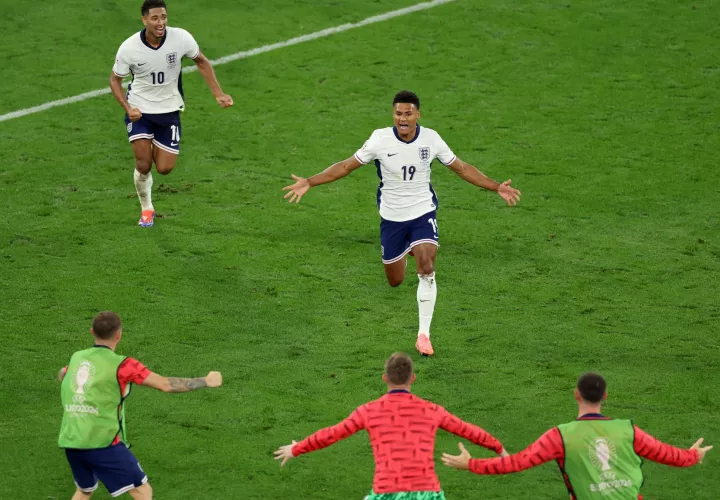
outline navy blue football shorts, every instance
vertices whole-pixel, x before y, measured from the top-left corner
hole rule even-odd
[[[85,493],[93,492],[98,486],[98,482],[102,482],[112,497],[117,497],[149,481],[133,453],[122,443],[105,448],[85,450],[73,449],[65,449],[66,456],[70,466],[76,486]]]
[[[433,244],[438,246],[439,239],[436,212],[432,211],[427,213],[420,217],[409,221],[397,222],[381,219],[380,231],[381,233],[381,245],[382,259],[384,264],[390,264],[400,260],[415,246],[425,243]]]
[[[151,140],[154,146],[173,154],[179,154],[179,150],[181,131],[180,114],[179,110],[174,112],[159,114],[149,114],[143,113],[141,118],[137,121],[131,122],[126,114],[124,119],[127,129],[128,137],[130,142],[140,139],[147,139]]]

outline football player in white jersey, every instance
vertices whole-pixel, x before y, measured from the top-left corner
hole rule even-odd
[[[419,313],[419,326],[416,347],[421,354],[429,356],[434,353],[430,338],[430,329],[436,298],[435,261],[439,238],[436,214],[438,202],[430,181],[430,166],[435,158],[466,181],[484,189],[494,191],[510,205],[516,205],[521,193],[510,186],[511,180],[499,183],[487,177],[475,167],[457,158],[438,133],[431,129],[419,126],[417,122],[420,117],[420,102],[417,95],[408,91],[401,91],[393,99],[394,127],[375,130],[362,148],[346,160],[334,164],[319,174],[306,178],[291,175],[295,183],[284,188],[288,202],[299,202],[311,187],[336,181],[363,165],[374,161],[380,181],[377,198],[381,221],[381,250],[386,276],[391,287],[399,286],[404,280],[408,254],[414,255],[419,279],[417,298]]]
[[[164,0],[145,0],[141,7],[142,21],[146,28],[127,39],[119,48],[110,78],[110,87],[114,96],[126,112],[125,121],[129,140],[132,146],[135,158],[134,182],[141,206],[140,226],[149,227],[153,225],[155,213],[151,198],[152,178],[151,168],[154,162],[158,174],[168,175],[175,166],[181,138],[180,111],[184,110],[181,65],[182,57],[193,59],[219,105],[224,109],[233,105],[233,99],[222,91],[209,60],[203,55],[197,43],[190,33],[182,29],[167,26],[167,9]],[[122,86],[122,79],[129,75],[133,76],[126,93]]]

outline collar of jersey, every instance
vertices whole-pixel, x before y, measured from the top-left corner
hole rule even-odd
[[[103,348],[110,349],[110,347],[105,345],[99,345],[95,344],[91,347],[99,348]]]
[[[609,420],[610,418],[603,415],[599,413],[588,413],[578,417],[577,421],[578,420]]]
[[[393,131],[396,138],[400,141],[406,144],[410,144],[416,141],[418,138],[420,134],[420,126],[416,124],[416,133],[414,138],[410,141],[406,141],[401,138],[398,133],[397,129],[394,125],[393,127]]]
[[[143,29],[140,33],[141,40],[145,46],[153,50],[158,50],[162,47],[166,40],[167,36],[167,28],[166,26],[165,32],[162,39],[161,39],[160,43],[157,48],[153,46],[147,41],[146,36],[146,29]]]
[[[396,390],[392,390],[388,391],[388,394],[403,393],[410,393],[410,391],[402,389],[394,389]]]

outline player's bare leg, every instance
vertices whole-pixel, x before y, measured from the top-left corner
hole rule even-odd
[[[407,257],[405,256],[397,261],[390,264],[384,264],[384,267],[387,279],[391,287],[396,287],[402,284],[405,277],[405,273],[407,265]]]
[[[437,294],[437,289],[435,279],[435,260],[437,253],[437,246],[430,243],[423,243],[413,247],[413,252],[416,262],[418,276],[419,280],[417,296],[419,315],[419,326],[416,347],[421,354],[429,356],[434,353],[430,339],[430,330]]]
[[[134,182],[136,190],[141,206],[141,217],[138,224],[143,227],[148,227],[152,226],[155,212],[152,203],[151,195],[152,183],[152,175],[151,170],[153,162],[153,154],[151,141],[148,139],[137,139],[131,143],[135,158]]]
[[[128,492],[134,500],[152,500],[152,489],[149,483],[145,483],[145,484],[133,489]]]
[[[72,497],[71,500],[87,500],[91,498],[93,494],[93,492],[85,492],[81,490],[78,488]]]
[[[153,147],[153,158],[157,172],[162,175],[167,175],[173,170],[177,162],[178,154],[169,152],[158,147]]]

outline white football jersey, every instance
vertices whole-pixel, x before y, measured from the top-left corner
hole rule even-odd
[[[402,141],[394,127],[375,130],[362,148],[355,153],[355,157],[363,164],[375,161],[380,182],[378,190],[378,204],[380,215],[383,219],[398,222],[413,220],[437,208],[437,199],[430,182],[431,164],[436,157],[445,166],[452,164],[456,157],[436,131],[418,125],[415,138],[409,142]]]
[[[127,98],[130,105],[137,108],[143,113],[156,114],[173,112],[184,108],[181,67],[182,57],[196,58],[200,51],[198,44],[189,32],[180,28],[166,27],[166,33],[159,47],[155,48],[147,42],[144,30],[133,35],[123,42],[117,53],[113,71],[117,76],[122,77],[132,74],[133,79],[128,87]]]

